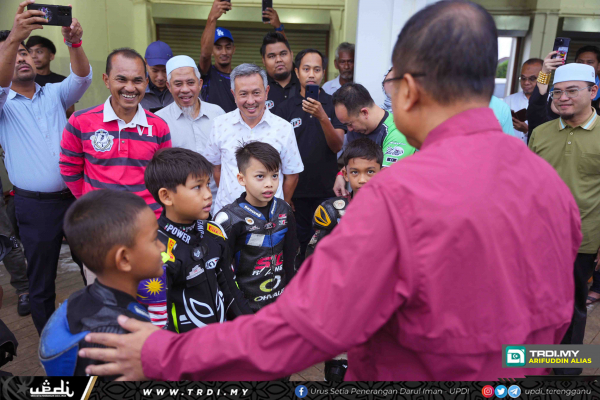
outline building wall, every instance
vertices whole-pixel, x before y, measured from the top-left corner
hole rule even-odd
[[[102,81],[102,73],[105,68],[106,57],[112,49],[123,47],[132,47],[143,55],[148,44],[156,38],[155,23],[205,24],[213,0],[69,0],[73,7],[73,16],[79,19],[84,30],[83,45],[94,72],[93,84],[75,108],[80,109],[104,102],[109,93]],[[309,29],[316,24],[329,30],[329,54],[333,56],[336,46],[343,41],[352,41],[356,36],[356,13],[358,0],[276,0],[275,4],[281,20],[286,26],[298,29]],[[261,14],[262,0],[234,0],[234,9],[221,18],[242,27],[249,24],[261,26]],[[62,37],[59,27],[46,27],[33,33],[45,37],[53,41],[57,47],[57,54],[52,66],[52,71],[66,75],[69,71],[69,63],[68,52],[62,44]],[[0,29],[10,29],[20,0],[0,0]],[[333,65],[333,57],[329,58],[328,79],[335,77],[337,72]],[[44,4],[64,4],[65,0],[44,0]]]

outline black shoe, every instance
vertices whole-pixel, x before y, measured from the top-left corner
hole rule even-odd
[[[29,295],[30,294],[27,293],[19,295],[19,296],[17,308],[18,314],[21,316],[25,316],[30,314],[31,312],[29,299]]]
[[[325,362],[325,381],[330,382],[339,383],[343,382],[346,371],[348,365],[347,360],[330,360]]]

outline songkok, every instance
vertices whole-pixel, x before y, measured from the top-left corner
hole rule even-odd
[[[553,83],[555,84],[568,81],[581,81],[586,82],[595,83],[595,71],[593,67],[589,65],[577,63],[571,63],[559,67],[556,69]]]
[[[191,67],[197,70],[199,69],[196,64],[192,58],[185,55],[173,56],[166,64],[166,69],[167,77],[174,70],[179,68],[186,67]]]

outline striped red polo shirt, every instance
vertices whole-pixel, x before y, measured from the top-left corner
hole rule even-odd
[[[68,187],[77,198],[92,190],[103,189],[112,189],[130,191],[142,197],[158,217],[162,209],[146,188],[144,180],[145,168],[158,149],[171,147],[171,140],[168,125],[162,118],[140,108],[134,119],[137,125],[120,129],[118,120],[105,121],[105,106],[110,104],[110,99],[104,104],[76,112],[71,116],[64,130],[61,143],[60,166],[61,174]],[[114,111],[109,107],[107,116],[114,116]]]

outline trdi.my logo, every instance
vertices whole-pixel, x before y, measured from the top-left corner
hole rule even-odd
[[[505,354],[505,362],[507,367],[520,367],[525,366],[526,362],[526,351],[525,347],[521,346],[507,346]]]

